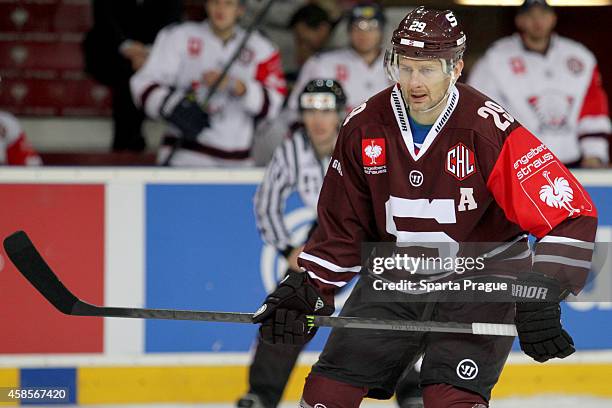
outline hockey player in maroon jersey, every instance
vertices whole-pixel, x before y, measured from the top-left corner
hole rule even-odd
[[[361,271],[361,246],[362,242],[440,243],[501,242],[525,244],[522,236],[528,232],[537,238],[535,250],[507,255],[502,251],[493,257],[498,260],[485,263],[485,272],[495,273],[505,262],[522,283],[552,288],[552,295],[542,302],[530,302],[518,297],[515,302],[372,302],[366,297],[374,292],[371,277],[362,275],[342,311],[342,315],[394,319],[467,322],[516,323],[521,349],[538,362],[567,357],[575,351],[571,337],[561,326],[559,304],[569,292],[577,294],[583,286],[589,269],[597,224],[597,211],[585,190],[550,150],[494,101],[470,87],[456,82],[462,71],[466,38],[453,12],[430,10],[420,7],[409,13],[395,31],[385,65],[396,85],[376,95],[350,113],[344,121],[318,203],[319,225],[299,258],[299,264],[307,273],[290,275],[267,299],[255,315],[263,340],[273,343],[293,343],[305,341],[314,334],[305,323],[305,314],[329,314],[334,309],[331,295]],[[357,408],[364,397],[390,399],[402,370],[422,355],[421,381],[425,408],[485,408],[512,346],[512,337],[441,333],[418,333],[334,328],[319,359],[306,380],[301,403],[302,407]]]

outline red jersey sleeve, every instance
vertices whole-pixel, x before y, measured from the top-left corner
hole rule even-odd
[[[578,134],[581,146],[584,156],[600,158],[604,163],[608,163],[608,138],[612,130],[612,125],[610,121],[609,114],[608,98],[603,87],[600,73],[596,64],[593,70],[591,81],[584,97],[578,120]]]
[[[6,156],[8,165],[41,165],[41,159],[27,140],[25,134],[21,133],[17,139],[7,146]]]
[[[538,238],[534,259],[533,269],[558,279],[563,287],[577,294],[584,285],[590,266],[597,224],[597,211],[590,197],[583,187],[570,172],[543,143],[522,126],[518,126],[505,138],[498,157],[487,180],[487,186],[508,219]]]

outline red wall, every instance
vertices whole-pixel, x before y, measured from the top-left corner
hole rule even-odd
[[[104,296],[104,185],[16,185],[0,185],[0,235],[2,239],[19,229],[26,231],[47,262],[59,277],[78,297],[93,303],[102,304]],[[0,353],[94,353],[103,351],[103,320],[98,318],[66,316],[57,311],[21,276],[1,248],[0,256]]]

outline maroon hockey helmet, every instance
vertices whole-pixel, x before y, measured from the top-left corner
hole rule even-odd
[[[461,59],[466,48],[466,37],[454,13],[450,10],[442,11],[430,9],[420,6],[409,13],[402,21],[394,32],[392,38],[393,50],[400,55],[411,58],[422,58],[443,59],[455,62]]]

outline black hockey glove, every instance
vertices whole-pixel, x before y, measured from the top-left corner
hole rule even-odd
[[[161,114],[164,119],[179,129],[183,138],[188,141],[194,141],[202,130],[210,126],[209,114],[203,110],[191,94],[188,94],[180,99],[178,103],[168,112],[166,108],[162,108]],[[174,96],[171,94],[167,99],[164,105],[171,103]]]
[[[272,344],[288,344],[301,345],[306,343],[315,335],[317,327],[308,327],[306,315],[331,315],[334,310],[331,294],[326,301],[318,290],[308,282],[306,274],[290,271],[279,284],[275,291],[268,295],[263,304],[253,316],[253,323],[261,323],[260,332],[263,341]]]
[[[560,319],[561,315],[560,302],[562,298],[559,283],[554,279],[538,273],[530,273],[519,277],[523,284],[546,288],[550,291],[546,297],[547,301],[522,301],[517,299],[515,321],[521,349],[536,361],[544,362],[552,358],[564,358],[576,352],[572,338],[562,327]]]

